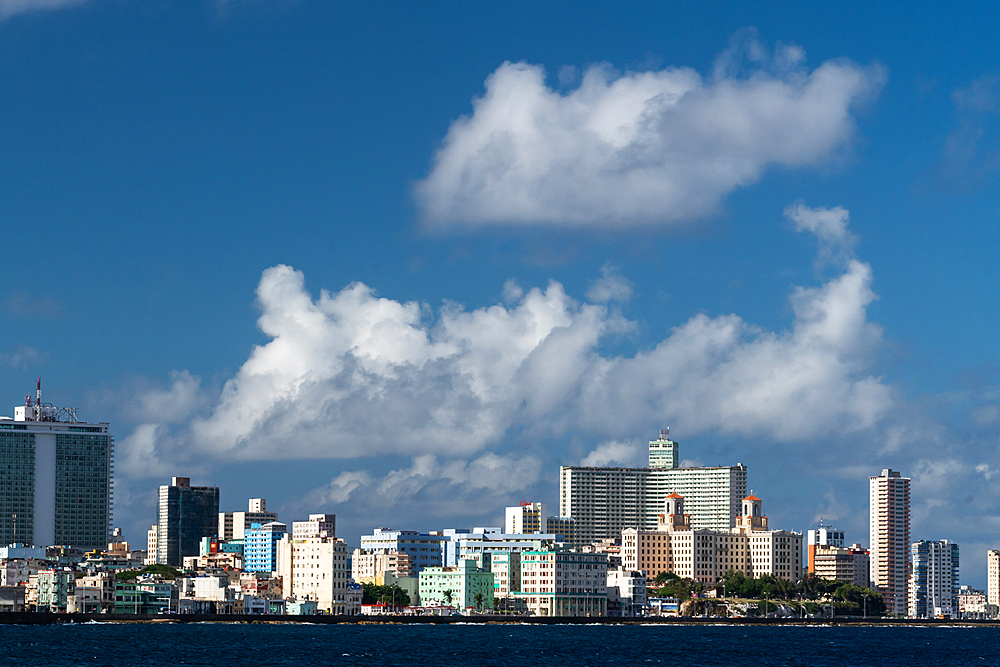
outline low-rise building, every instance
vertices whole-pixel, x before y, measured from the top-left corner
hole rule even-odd
[[[608,569],[607,580],[608,616],[633,617],[643,615],[647,600],[647,589],[646,574],[642,571],[628,570],[622,567]]]
[[[37,577],[37,600],[36,607],[37,611],[48,611],[62,613],[67,612],[68,598],[75,593],[75,572],[68,568],[55,568],[39,571]]]
[[[361,536],[360,543],[361,551],[370,553],[379,552],[394,552],[407,554],[410,559],[411,574],[415,575],[426,567],[438,567],[444,564],[443,556],[444,552],[443,543],[449,541],[449,537],[439,534],[420,533],[415,531],[399,530],[392,530],[385,527],[375,528],[372,535]]]
[[[422,569],[419,575],[420,604],[427,605],[439,604],[454,605],[460,609],[474,608],[491,609],[493,605],[494,593],[494,575],[491,571],[478,567],[475,561],[462,559],[455,567],[429,567]]]
[[[574,617],[583,616],[607,616],[607,555],[582,553],[574,551],[549,549],[521,553],[521,590],[512,594],[531,614],[541,616]]]
[[[414,576],[413,567],[410,554],[404,552],[379,550],[370,552],[359,549],[355,549],[352,554],[351,564],[352,568],[352,579],[358,583],[374,583],[383,586],[386,573],[390,573],[397,577],[409,577]]]
[[[818,544],[809,545],[812,562],[812,572],[820,578],[854,584],[865,588],[869,587],[869,556],[868,551],[857,544],[847,547]]]

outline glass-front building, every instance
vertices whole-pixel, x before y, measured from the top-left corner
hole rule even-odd
[[[64,420],[76,418],[76,410],[40,406],[40,410],[17,407],[14,419],[0,417],[0,540],[1,544],[21,543],[41,546],[62,545],[88,550],[106,547],[112,515],[113,441],[107,423],[91,424]]]
[[[215,536],[218,528],[219,498],[219,487],[190,487],[190,478],[173,477],[171,485],[159,486],[159,493],[157,535],[157,563],[178,567],[182,565],[184,556],[198,556],[200,552],[200,543],[202,538]]]

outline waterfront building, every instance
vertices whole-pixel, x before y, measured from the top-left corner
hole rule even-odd
[[[244,539],[246,531],[250,529],[254,523],[265,524],[277,521],[277,513],[266,511],[266,498],[251,498],[248,502],[248,511],[224,512],[218,514],[218,529],[216,534],[221,542],[236,539]]]
[[[67,611],[68,598],[74,594],[76,582],[75,573],[69,568],[55,568],[39,571],[37,575],[37,610],[63,613]]]
[[[521,553],[521,590],[513,593],[519,607],[524,608],[533,615],[562,617],[607,616],[607,554],[589,554],[566,550],[545,549]]]
[[[348,585],[349,573],[347,544],[331,534],[329,528],[334,524],[334,515],[322,515],[312,514],[307,522],[293,522],[293,533],[283,535],[277,545],[277,564],[276,571],[282,582],[282,595],[286,599],[298,602],[309,601],[315,602],[320,611],[331,614],[345,614],[348,609]],[[313,532],[307,532],[306,523],[315,527]]]
[[[157,545],[158,525],[154,523],[147,532],[147,546],[145,564],[148,565],[155,564],[157,557]]]
[[[959,545],[947,540],[935,541],[922,540],[911,544],[912,571],[909,584],[908,616],[915,618],[931,618],[954,617],[958,610],[959,568]]]
[[[404,553],[410,556],[411,573],[416,574],[426,567],[440,566],[444,563],[443,559],[444,549],[443,544],[450,539],[442,534],[430,534],[404,530],[391,530],[386,527],[375,528],[372,535],[361,536],[360,541],[361,550],[367,552],[376,552],[380,551]]]
[[[988,550],[987,555],[987,603],[995,607],[1000,607],[1000,550]]]
[[[648,579],[653,581],[659,573],[670,573],[704,583],[715,584],[730,570],[757,577],[767,574],[794,582],[801,578],[802,535],[796,532],[769,529],[767,517],[762,513],[762,500],[752,495],[743,498],[741,515],[736,516],[736,526],[727,532],[693,528],[690,514],[685,513],[685,498],[673,492],[664,499],[664,512],[659,515],[656,530],[627,529],[622,532],[621,565],[628,570],[644,570]]]
[[[0,544],[7,545],[15,542],[38,546],[63,545],[75,547],[86,551],[103,547],[107,543],[112,517],[112,499],[114,442],[107,423],[80,422],[78,408],[60,408],[41,402],[39,379],[36,402],[14,407],[14,418],[0,416],[0,486],[4,491],[0,496]]]
[[[692,519],[692,527],[726,531],[733,527],[740,508],[740,501],[747,493],[747,467],[740,463],[734,466],[679,468],[679,444],[662,435],[660,439],[649,442],[648,468],[564,466],[560,468],[560,515],[574,519],[573,546],[580,546],[611,537],[618,537],[625,528],[654,529],[665,496],[674,491],[687,498],[687,509]]]
[[[634,617],[642,615],[646,605],[647,591],[646,573],[642,571],[629,570],[623,567],[608,569],[607,578],[608,616]]]
[[[512,594],[520,589],[521,579],[521,552],[498,552],[491,554],[489,567],[494,576],[494,598],[502,601],[505,610],[510,610],[508,601],[512,598]]]
[[[157,551],[157,563],[180,567],[187,556],[200,556],[200,542],[203,537],[216,535],[218,525],[219,487],[191,486],[189,477],[173,477],[170,485],[159,486],[158,516],[156,545]]]
[[[287,532],[287,526],[282,523],[273,521],[265,524],[254,523],[244,534],[243,556],[245,565],[244,569],[249,572],[271,573],[277,569],[277,543]]]
[[[869,520],[870,540],[870,579],[874,587],[882,594],[888,614],[905,615],[908,608],[908,587],[910,576],[910,479],[902,477],[898,471],[884,469],[879,476],[870,476],[870,511]]]
[[[958,587],[956,595],[958,618],[972,619],[979,618],[985,619],[987,610],[987,599],[985,591],[974,589],[966,584]]]
[[[494,574],[489,570],[478,567],[474,560],[460,560],[454,567],[427,567],[420,570],[419,578],[420,601],[422,605],[444,604],[453,605],[459,609],[477,608],[476,595],[482,596],[479,608],[484,610],[493,608],[494,590]]]

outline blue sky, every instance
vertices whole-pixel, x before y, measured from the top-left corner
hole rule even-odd
[[[0,396],[12,410],[41,374],[45,401],[81,407],[84,419],[113,422],[118,444],[117,521],[134,542],[154,519],[154,488],[173,474],[220,486],[225,510],[261,494],[289,522],[311,511],[334,511],[349,542],[378,524],[425,529],[498,523],[504,505],[535,498],[557,507],[557,470],[562,463],[640,463],[645,442],[668,424],[689,462],[750,465],[750,482],[776,526],[805,531],[821,516],[867,542],[867,476],[889,466],[913,477],[913,539],[956,539],[963,547],[963,580],[980,586],[985,581],[985,549],[997,547],[1000,393],[996,356],[1000,80],[996,61],[997,7],[943,11],[936,5],[854,3],[832,10],[793,3],[741,3],[502,6],[242,0],[0,0],[0,224],[8,246],[0,270]]]

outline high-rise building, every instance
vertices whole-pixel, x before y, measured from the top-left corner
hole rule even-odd
[[[254,523],[265,524],[277,521],[277,513],[266,511],[266,498],[250,498],[248,504],[248,511],[226,512],[218,513],[218,536],[220,541],[226,541],[236,539],[244,539],[245,533]]]
[[[882,595],[888,614],[906,615],[908,606],[908,587],[910,575],[910,479],[902,477],[898,471],[883,469],[880,475],[870,477],[870,579],[873,585]]]
[[[282,581],[282,594],[284,598],[299,601],[316,601],[318,610],[332,614],[343,614],[349,612],[349,592],[348,579],[350,574],[347,546],[344,540],[336,538],[332,530],[336,517],[331,514],[312,514],[309,521],[293,522],[292,534],[285,533],[277,543],[277,572]]]
[[[505,507],[505,519],[503,531],[510,534],[539,533],[547,533],[547,508],[546,503],[525,501],[518,506]]]
[[[935,541],[924,540],[911,544],[912,568],[909,591],[908,613],[910,617],[923,618],[957,617],[958,608],[959,572],[959,545],[947,540]]]
[[[684,496],[686,510],[691,516],[692,527],[726,531],[733,527],[740,511],[741,501],[747,494],[747,467],[740,463],[733,466],[679,468],[679,443],[669,440],[665,429],[659,439],[650,441],[648,468],[563,466],[560,470],[560,516],[574,518],[574,545],[580,546],[620,535],[625,528],[655,529],[665,495],[675,492]]]
[[[180,567],[185,556],[199,556],[201,538],[215,536],[218,529],[219,487],[195,487],[190,485],[190,479],[185,477],[173,477],[170,485],[159,486],[157,534],[157,563]]]
[[[39,380],[35,403],[28,397],[25,405],[14,407],[14,418],[0,417],[0,507],[0,544],[24,543],[43,546],[60,545],[88,550],[104,547],[107,543],[112,516],[113,440],[107,423],[95,424],[80,422],[77,408],[60,408],[41,401]]]
[[[988,550],[987,555],[988,560],[987,601],[988,605],[1000,606],[1000,550]]]

